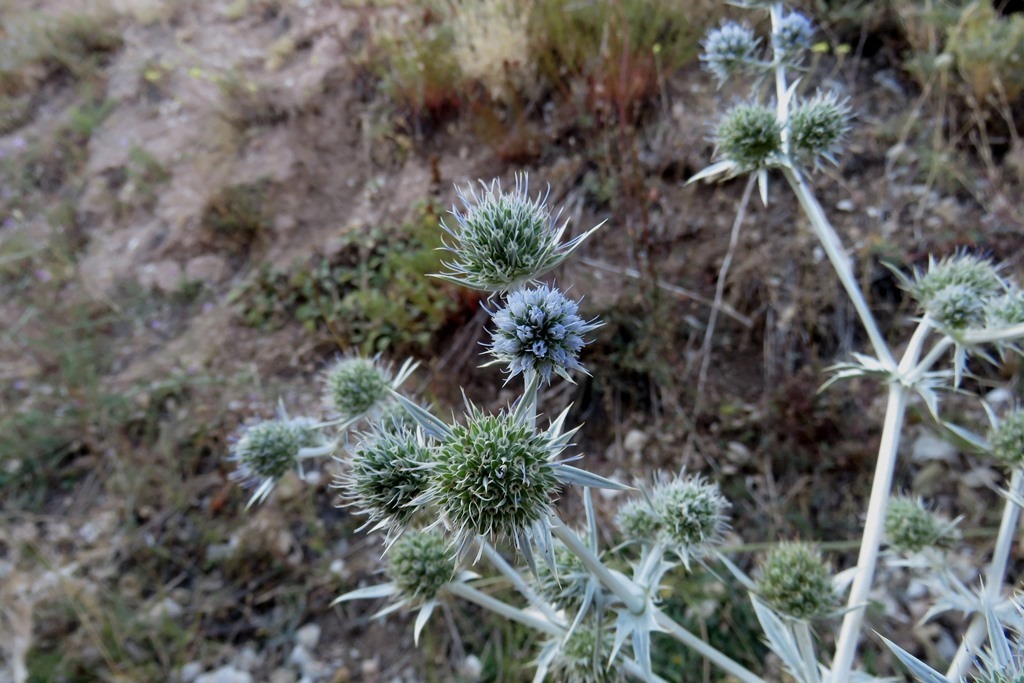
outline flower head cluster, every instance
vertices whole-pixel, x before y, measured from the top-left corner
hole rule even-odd
[[[807,17],[797,12],[791,12],[782,16],[772,36],[772,45],[776,60],[782,63],[795,66],[801,63],[807,51],[811,48],[814,32],[813,24]]]
[[[782,147],[782,125],[773,109],[757,103],[747,103],[734,106],[720,122],[715,133],[715,140],[719,155],[733,164],[735,172],[746,172],[767,167],[780,152]]]
[[[533,525],[546,520],[551,508],[551,502],[560,484],[552,458],[558,453],[547,433],[537,431],[530,423],[509,412],[489,415],[472,406],[465,424],[451,427],[450,434],[439,444],[430,488],[421,501],[435,503],[446,526],[454,532],[461,548],[477,536],[513,539],[519,546],[527,538]]]
[[[916,273],[914,280],[909,283],[910,292],[924,309],[945,329],[955,331],[977,327],[984,323],[987,303],[1006,290],[1006,284],[995,265],[989,260],[965,252],[961,252],[940,260],[931,259],[927,271]]]
[[[836,164],[835,155],[839,152],[849,129],[850,108],[845,100],[840,100],[833,92],[819,93],[807,101],[801,103],[789,115],[789,141],[791,154],[795,157],[807,160],[813,160],[816,165],[820,157]]]
[[[231,477],[248,487],[256,486],[255,492],[247,505],[262,501],[269,495],[277,481],[289,471],[298,467],[301,449],[322,446],[321,434],[314,428],[315,422],[308,418],[283,418],[266,421],[245,428],[235,442],[229,458],[237,463],[237,468]]]
[[[515,291],[509,294],[505,306],[497,310],[492,317],[495,327],[491,334],[492,340],[487,352],[496,359],[492,363],[507,364],[510,378],[524,372],[534,371],[540,373],[545,382],[550,382],[553,373],[570,380],[569,371],[584,370],[577,357],[585,343],[584,336],[599,325],[593,321],[584,321],[578,314],[578,304],[566,298],[559,290],[542,285],[536,288]]]
[[[910,553],[919,552],[929,547],[950,548],[959,538],[959,533],[954,523],[942,519],[926,508],[921,500],[903,496],[895,496],[888,503],[884,528],[889,545],[897,551]]]
[[[397,429],[379,428],[366,435],[353,451],[348,472],[335,484],[343,489],[347,498],[365,514],[369,516],[369,523],[375,524],[375,529],[387,528],[392,532],[401,532],[416,514],[417,509],[412,503],[426,491],[430,480],[430,465],[433,453],[420,431],[405,427]]]
[[[1017,410],[1003,418],[998,426],[990,432],[988,439],[992,456],[1003,465],[1011,469],[1021,467],[1024,463],[1024,411]]]
[[[714,74],[720,84],[726,81],[731,75],[756,63],[756,53],[759,42],[750,28],[735,22],[729,21],[708,32],[702,44],[704,50],[701,56],[701,60],[705,68]]]
[[[325,402],[342,420],[351,424],[363,418],[376,416],[391,400],[390,391],[397,390],[412,373],[417,364],[408,359],[394,375],[390,368],[376,358],[367,358],[355,355],[342,357],[324,371],[323,376]]]
[[[670,548],[687,564],[690,558],[704,555],[710,547],[720,542],[728,523],[727,511],[730,505],[716,484],[701,477],[680,475],[672,478],[662,478],[651,491],[647,500],[635,500],[626,503],[618,512],[617,523],[627,539],[662,544]]]
[[[558,214],[553,216],[546,203],[546,196],[529,197],[527,175],[517,175],[513,192],[503,192],[498,179],[487,185],[481,181],[481,193],[473,186],[457,191],[465,210],[453,207],[454,227],[442,222],[442,227],[455,242],[444,247],[456,257],[445,265],[450,272],[436,276],[473,289],[491,292],[508,291],[535,280],[561,264],[596,228],[583,234],[564,244],[559,243],[567,224],[557,225]]]
[[[546,643],[538,660],[538,667],[543,669],[535,680],[540,680],[545,672],[550,673],[550,679],[567,683],[621,683],[627,680],[625,668],[622,660],[615,651],[614,628],[595,623],[589,619],[577,625],[567,637],[554,637]]]
[[[808,620],[823,616],[835,607],[836,596],[829,567],[823,561],[819,552],[806,544],[798,543],[784,543],[770,551],[761,567],[761,575],[757,585],[758,594],[770,606],[782,615],[801,620]]]
[[[446,539],[440,532],[427,530],[405,534],[396,541],[389,554],[387,573],[403,598],[411,602],[429,601],[436,598],[441,588],[452,580],[456,571],[456,565]]]

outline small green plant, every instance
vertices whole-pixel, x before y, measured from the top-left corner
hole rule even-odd
[[[265,183],[255,183],[227,187],[209,200],[205,208],[201,221],[214,242],[235,254],[246,255],[263,240],[272,226],[272,220],[268,212],[266,200],[267,187]]]
[[[291,320],[297,321],[309,330],[323,333],[341,348],[356,347],[370,354],[389,349],[408,351],[427,348],[433,338],[459,309],[460,301],[452,296],[450,287],[438,281],[425,280],[419,273],[440,268],[441,257],[435,249],[441,244],[436,211],[429,206],[420,211],[411,223],[398,228],[372,230],[369,234],[349,233],[340,251],[333,258],[317,257],[308,265],[298,264],[287,271],[277,271],[266,265],[261,268],[254,279],[231,295],[242,319],[248,325],[264,329],[276,329]]]

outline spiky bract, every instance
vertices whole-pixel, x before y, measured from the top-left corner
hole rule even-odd
[[[489,185],[480,182],[481,192],[474,186],[456,189],[465,211],[453,206],[454,227],[442,221],[442,227],[455,241],[444,246],[456,258],[444,264],[451,272],[437,276],[477,290],[493,292],[507,291],[534,280],[561,264],[590,233],[585,233],[565,244],[559,244],[566,225],[557,225],[558,216],[552,214],[546,203],[546,196],[539,195],[533,200],[529,196],[527,175],[518,174],[513,191],[504,193],[497,178]]]
[[[433,459],[431,447],[427,444],[421,432],[405,427],[397,429],[380,428],[366,435],[353,451],[349,471],[339,482],[347,498],[379,528],[387,527],[394,531],[402,531],[419,510],[412,503],[427,490],[430,480],[430,464]]]
[[[813,161],[816,165],[821,157],[836,164],[835,155],[839,153],[849,129],[850,109],[845,100],[840,100],[833,92],[819,93],[812,98],[799,104],[789,115],[789,142],[791,154],[796,158]]]
[[[447,541],[439,531],[423,530],[405,534],[395,542],[390,551],[387,573],[404,598],[414,602],[420,602],[434,599],[445,584],[451,581],[455,573],[456,565]]]
[[[554,569],[546,562],[538,562],[537,567],[537,584],[540,594],[556,607],[573,614],[581,607],[592,574],[586,568],[583,562],[559,540],[553,541]]]
[[[961,330],[978,327],[984,322],[985,302],[970,286],[962,284],[948,286],[936,292],[927,302],[925,309],[941,326],[950,330]]]
[[[1024,411],[1014,411],[1003,418],[998,426],[989,433],[990,452],[995,459],[1008,468],[1017,468],[1024,465]]]
[[[491,333],[492,341],[486,352],[496,359],[492,362],[507,364],[509,376],[513,377],[525,371],[537,371],[546,382],[550,382],[553,373],[570,380],[569,372],[576,370],[585,371],[578,359],[578,354],[585,344],[584,336],[599,325],[594,321],[584,321],[578,314],[578,303],[567,298],[558,290],[544,285],[535,288],[515,291],[509,294],[504,307],[497,310],[492,317],[495,327]]]
[[[797,619],[808,620],[823,616],[836,606],[836,597],[830,570],[817,550],[808,545],[800,543],[784,543],[770,550],[761,568],[761,575],[757,585],[758,594],[770,606],[780,614]]]
[[[772,36],[772,44],[776,60],[794,66],[801,63],[807,51],[811,48],[814,32],[813,24],[807,17],[797,12],[791,12],[782,16]]]
[[[387,369],[373,359],[355,356],[339,358],[324,374],[325,391],[328,403],[344,418],[354,418],[366,414],[383,403],[387,398],[391,377]]]
[[[901,552],[919,552],[929,547],[950,548],[959,538],[959,533],[954,524],[941,519],[925,507],[922,500],[904,496],[894,496],[888,503],[885,522],[885,535],[890,547]]]
[[[701,56],[701,60],[705,68],[711,72],[721,84],[736,72],[748,68],[757,62],[755,55],[759,41],[749,27],[728,20],[720,26],[708,32],[702,44],[704,50]]]
[[[780,151],[782,143],[781,137],[782,125],[773,109],[757,103],[739,104],[727,112],[717,128],[715,138],[719,155],[732,162],[738,171],[750,171],[766,167]]]
[[[554,454],[548,436],[506,411],[491,416],[471,406],[465,425],[453,425],[450,435],[439,446],[430,489],[427,498],[437,506],[445,523],[456,534],[461,546],[475,536],[520,539],[537,522],[545,518],[550,511],[551,501],[559,486],[551,459]]]

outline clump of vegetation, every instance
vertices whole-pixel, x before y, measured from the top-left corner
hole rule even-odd
[[[234,254],[245,255],[249,253],[253,246],[263,239],[272,226],[271,218],[266,207],[266,196],[267,188],[265,183],[254,183],[227,187],[209,200],[202,216],[202,224],[217,244],[227,248]]]
[[[322,333],[342,348],[354,346],[368,353],[397,348],[408,351],[426,349],[459,306],[447,285],[435,280],[426,280],[420,275],[425,270],[439,270],[441,258],[436,250],[440,243],[438,214],[429,204],[412,223],[397,228],[372,230],[368,233],[351,232],[347,235],[340,251],[332,257],[316,256],[310,262],[279,271],[264,263],[254,279],[232,293],[239,315],[246,325],[263,329],[277,329],[293,319],[309,330]]]

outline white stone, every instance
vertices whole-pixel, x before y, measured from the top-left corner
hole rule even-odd
[[[956,463],[958,452],[956,447],[929,431],[923,431],[913,443],[911,457],[914,462],[923,462],[940,461],[950,463]]]
[[[183,607],[176,602],[172,598],[167,597],[153,606],[149,612],[150,618],[154,621],[158,621],[165,618],[174,619],[181,616],[184,611]]]
[[[237,654],[234,660],[234,664],[239,670],[251,671],[258,667],[262,660],[261,656],[255,649],[250,646],[246,646]]]
[[[179,683],[193,683],[202,672],[203,668],[202,664],[196,661],[187,663],[181,667],[178,677]]]
[[[854,202],[850,199],[844,199],[836,203],[836,208],[838,211],[845,212],[849,213],[854,211],[856,207]]]
[[[480,680],[483,670],[483,666],[481,661],[476,655],[468,655],[463,661],[459,668],[462,675],[469,683],[474,683]]]
[[[311,623],[305,625],[297,630],[295,637],[296,643],[311,651],[315,649],[318,643],[321,633],[321,629],[319,625],[315,623]]]
[[[250,673],[236,669],[235,667],[228,665],[204,674],[195,679],[195,683],[253,683],[253,679]]]
[[[649,440],[649,436],[641,430],[633,429],[628,432],[625,437],[623,443],[624,450],[628,453],[635,454],[640,452],[647,444]]]

